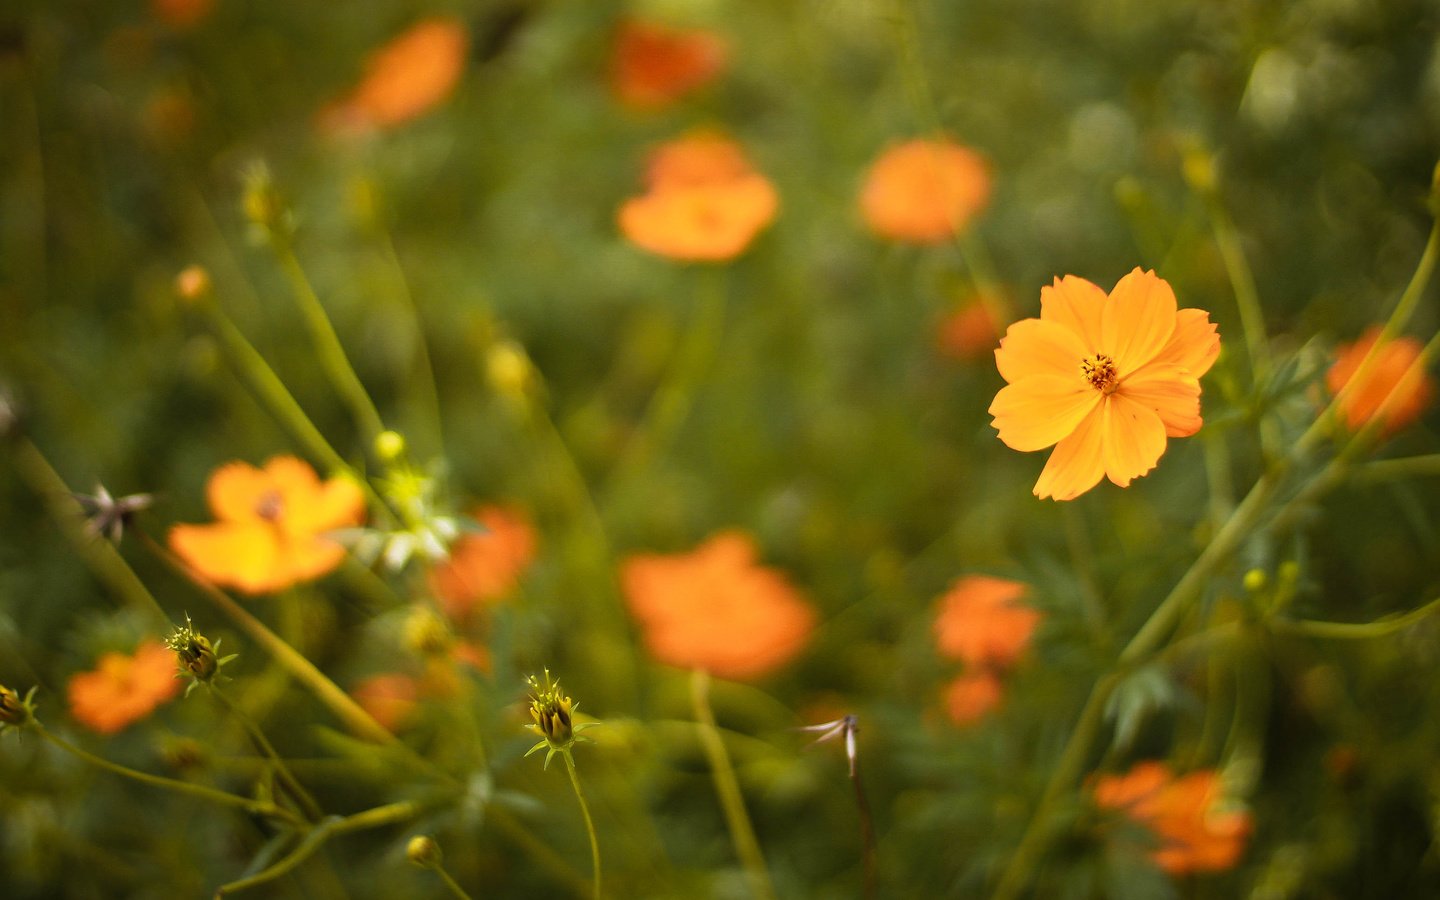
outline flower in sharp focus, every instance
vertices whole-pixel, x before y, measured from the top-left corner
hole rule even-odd
[[[177,678],[175,657],[165,645],[156,640],[146,640],[140,644],[132,655],[111,651],[101,656],[95,669],[72,676],[68,685],[68,697],[71,714],[77,721],[102,734],[112,734],[147,716],[157,707],[173,698],[181,688]]]
[[[1056,445],[1034,488],[1035,496],[1067,500],[1081,495],[1105,477],[1122,487],[1153,469],[1166,448],[1167,438],[1193,435],[1201,427],[1199,378],[1212,366],[1220,350],[1219,337],[1205,310],[1179,308],[1169,283],[1137,268],[1120,280],[1109,295],[1087,280],[1069,275],[1041,290],[1041,316],[1011,324],[995,355],[998,369],[1007,383],[988,408],[1001,440],[1012,449],[1031,452]]]
[[[350,93],[321,111],[320,126],[331,132],[362,132],[375,129],[391,129],[420,117],[442,103],[454,89],[464,70],[469,43],[468,30],[457,18],[441,16],[422,20],[375,51],[367,59],[363,78]]]
[[[207,486],[207,500],[217,522],[206,525],[176,524],[169,533],[170,547],[193,569],[208,580],[252,594],[270,592],[322,576],[340,564],[346,551],[329,533],[361,522],[366,505],[360,488],[350,477],[337,477],[322,482],[308,464],[291,456],[272,457],[261,469],[239,461],[223,465],[212,474]]]
[[[978,153],[953,141],[915,139],[889,148],[871,165],[860,193],[860,209],[865,222],[876,235],[893,240],[921,244],[941,243],[964,230],[968,224],[988,203],[991,191],[990,167]]]
[[[517,509],[486,504],[475,510],[473,516],[484,530],[462,534],[451,546],[449,558],[435,565],[429,576],[430,588],[449,617],[462,622],[479,608],[501,601],[514,590],[521,575],[533,560],[536,552],[536,533],[527,518]]]
[[[599,723],[593,722],[578,724],[574,722],[574,712],[578,704],[561,690],[558,680],[553,680],[547,668],[544,672],[544,682],[532,675],[526,679],[530,687],[529,710],[533,722],[525,727],[542,735],[543,739],[529,749],[525,755],[529,756],[542,748],[547,748],[545,763],[546,769],[555,752],[568,753],[575,743],[589,740],[578,733]]]
[[[221,641],[217,640],[212,644],[207,637],[195,630],[187,613],[185,626],[177,626],[165,641],[166,647],[174,652],[179,668],[179,674],[192,680],[186,691],[187,696],[196,684],[213,682],[224,665],[234,659],[235,655],[220,658],[216,655]]]
[[[772,221],[778,209],[778,196],[768,179],[753,170],[738,145],[724,136],[702,132],[684,136],[655,150],[647,172],[648,192],[625,201],[618,213],[618,222],[624,237],[649,252],[679,260],[720,262],[731,260],[746,249],[755,235]]]
[[[708,30],[675,28],[656,23],[631,19],[622,23],[617,33],[610,66],[610,83],[616,96],[622,104],[637,110],[658,110],[712,81],[724,68],[729,58],[729,47],[722,37]]]
[[[1384,414],[1382,429],[1388,435],[1415,421],[1431,402],[1434,394],[1434,382],[1422,366],[1414,366],[1422,350],[1421,342],[1409,337],[1399,337],[1379,347],[1363,380],[1350,387],[1340,404],[1339,411],[1349,429],[1358,430],[1373,418],[1393,392],[1396,397]],[[1375,325],[1353,343],[1341,346],[1337,351],[1336,360],[1326,373],[1326,384],[1332,395],[1337,395],[1352,381],[1362,362],[1379,337],[1381,329]]]
[[[816,612],[780,572],[756,564],[756,548],[751,538],[740,532],[721,532],[686,554],[632,556],[622,566],[621,581],[629,608],[638,621],[649,651],[660,662],[684,668],[700,668],[724,678],[747,679],[763,676],[794,658],[805,647],[815,624]]]
[[[1019,602],[1029,590],[1024,583],[983,575],[972,575],[960,578],[940,600],[934,628],[938,648],[942,655],[974,667],[1006,668],[1014,664],[1023,653],[1042,617],[1040,612]]]
[[[1104,776],[1096,780],[1093,791],[1095,801],[1100,807],[1120,811],[1153,832],[1155,844],[1148,855],[1160,868],[1175,875],[1197,872],[1222,871],[1233,867],[1242,855],[1252,824],[1248,813],[1225,808],[1220,777],[1212,770],[1197,771],[1177,778],[1167,765],[1159,762],[1149,761],[1137,764],[1127,774]]]

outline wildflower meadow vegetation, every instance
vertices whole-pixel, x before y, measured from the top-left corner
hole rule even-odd
[[[1440,7],[1431,0],[1097,0],[632,0],[379,0],[365,5],[226,0],[9,1],[0,16],[0,897],[388,898],[1426,897],[1440,895],[1440,423],[1434,402],[1440,228]]]

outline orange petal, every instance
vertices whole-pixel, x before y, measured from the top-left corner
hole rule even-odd
[[[1041,288],[1041,319],[1064,326],[1081,337],[1088,356],[1099,352],[1102,314],[1106,299],[1104,291],[1088,280],[1068,274],[1063,278],[1057,278],[1053,286]]]
[[[996,428],[1002,441],[1013,449],[1024,451],[1040,450],[1066,438],[1101,401],[1102,395],[1083,380],[1074,377],[1066,378],[1050,375],[1035,375],[1004,388],[997,394],[988,411],[994,418],[991,424]]]
[[[279,533],[266,523],[257,521],[253,524],[224,522],[211,525],[175,525],[169,533],[169,546],[188,564],[207,579],[217,584],[235,587],[250,593],[262,593],[283,585],[285,581],[277,584],[276,566],[280,553]]]
[[[1132,479],[1142,476],[1155,467],[1166,446],[1165,425],[1155,411],[1118,393],[1112,395],[1104,405],[1104,425],[1103,452],[1106,475],[1113,482],[1122,487],[1128,486]]]
[[[349,476],[341,475],[316,484],[314,491],[288,498],[284,524],[288,533],[312,537],[317,533],[359,524],[364,519],[365,501],[361,487]]]
[[[1098,403],[1068,437],[1059,442],[1046,464],[1033,490],[1034,495],[1041,498],[1052,497],[1056,500],[1071,500],[1094,487],[1106,473],[1102,447],[1104,410]]]
[[[1199,309],[1188,308],[1178,310],[1174,330],[1168,342],[1156,357],[1145,366],[1156,365],[1183,368],[1190,377],[1198,379],[1208,371],[1218,357],[1220,349],[1220,341],[1215,324],[1209,321],[1209,313]]]
[[[259,517],[257,510],[263,498],[275,488],[267,473],[243,461],[235,461],[223,465],[213,472],[207,484],[207,501],[216,519],[238,522],[257,521]]]
[[[995,354],[997,367],[1004,380],[1013,384],[1028,376],[1044,374],[1060,377],[1067,377],[1082,385],[1081,362],[1087,357],[1087,348],[1077,332],[1057,323],[1031,318],[1010,325]]]
[[[1167,344],[1176,328],[1177,302],[1169,284],[1151,272],[1142,272],[1138,267],[1120,280],[1110,294],[1102,315],[1101,346],[1114,360],[1118,376],[1122,378],[1155,358]]]
[[[1186,370],[1178,368],[1161,368],[1152,363],[1125,380],[1116,394],[1154,411],[1164,423],[1167,437],[1187,437],[1197,432],[1203,423],[1200,413],[1201,386]]]

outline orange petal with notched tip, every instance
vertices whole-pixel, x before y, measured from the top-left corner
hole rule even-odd
[[[1153,271],[1143,272],[1137,267],[1119,281],[1111,292],[1104,307],[1101,320],[1101,349],[1114,360],[1118,377],[1122,379],[1156,357],[1166,346],[1175,330],[1178,305],[1174,294],[1168,283],[1157,277]]]

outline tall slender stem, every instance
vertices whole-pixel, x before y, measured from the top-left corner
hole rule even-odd
[[[753,894],[765,900],[776,900],[764,858],[744,804],[743,797],[730,760],[721,738],[709,699],[709,674],[701,669],[694,669],[691,678],[691,695],[702,747],[710,764],[716,789],[736,851],[744,867]]]
[[[598,900],[602,897],[601,880],[601,860],[597,833],[591,815],[588,804],[583,794],[571,752],[568,748],[561,751],[569,778],[581,810],[589,839],[592,859],[593,883],[593,897]]]
[[[271,761],[271,766],[287,791],[301,807],[305,815],[312,821],[320,819],[323,814],[318,804],[313,797],[297,780],[284,760],[277,752],[263,732],[251,718],[212,683],[207,685],[211,694],[242,724],[261,753]]]

